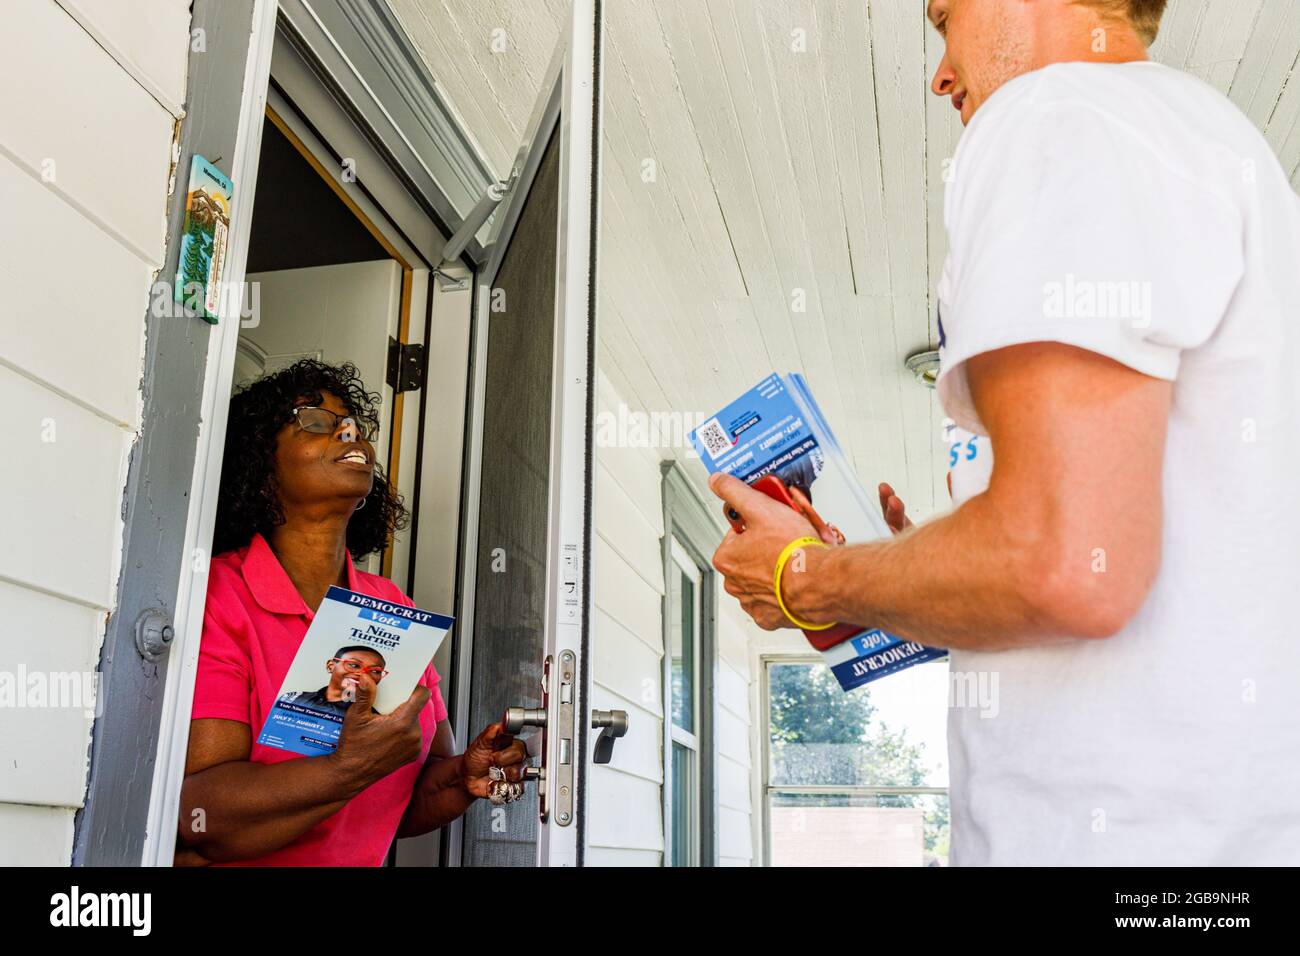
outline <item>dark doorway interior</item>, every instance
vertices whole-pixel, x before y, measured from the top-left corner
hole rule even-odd
[[[267,119],[264,125],[247,271],[253,273],[386,259],[389,255],[274,123]]]

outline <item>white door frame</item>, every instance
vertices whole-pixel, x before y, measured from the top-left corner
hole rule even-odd
[[[205,370],[200,431],[197,443],[183,553],[192,557],[181,570],[177,600],[175,635],[167,662],[166,682],[142,865],[170,866],[173,857],[207,587],[208,551],[213,535],[230,393],[237,347],[262,135],[268,102],[326,168],[330,167],[329,151],[286,100],[269,85],[273,58],[292,77],[306,69],[276,30],[281,0],[256,0],[238,126],[230,236],[218,325]],[[413,267],[410,342],[423,342],[426,313],[443,348],[427,350],[426,388],[420,391],[420,401],[435,382],[461,395],[467,385],[466,359],[471,315],[470,292],[444,291],[442,280],[429,289],[432,270],[420,267],[437,260],[445,237],[391,175],[372,194],[338,177],[339,185]],[[406,581],[409,549],[395,546],[394,579],[421,605],[451,608],[453,602],[461,489],[457,481],[428,482],[417,508],[422,533],[415,543],[420,564],[446,569],[440,577],[422,575],[419,582]],[[427,422],[423,458],[437,457],[439,467],[459,476],[460,442],[446,439],[463,434],[463,417],[450,408],[434,408],[435,423]],[[405,487],[414,487],[422,415],[413,402],[402,423],[403,456],[393,480]],[[367,169],[367,185],[389,171],[358,131],[338,131],[349,142],[331,145],[345,149]],[[457,263],[442,266],[451,279],[470,272]],[[292,82],[286,91],[308,93],[304,85]]]
[[[556,328],[553,373],[544,656],[557,661],[566,651],[576,656],[575,739],[566,742],[574,756],[575,817],[562,822],[554,811],[538,826],[537,865],[572,866],[582,863],[589,733],[589,639],[593,589],[591,585],[591,548],[594,458],[592,436],[595,378],[595,257],[598,244],[598,176],[602,11],[601,0],[574,0],[510,176],[510,191],[494,219],[488,244],[489,262],[477,275],[473,394],[469,438],[463,554],[457,706],[457,725],[468,723],[480,495],[488,332],[491,320],[491,291],[549,140],[558,127],[560,138],[560,190],[557,230]],[[450,829],[450,858],[458,864],[463,848],[463,825],[457,820]],[[547,767],[556,767],[561,743],[559,733],[546,733]],[[557,728],[561,703],[557,693],[548,702],[548,728]]]
[[[239,329],[255,192],[269,79],[278,8],[276,0],[255,0],[248,58],[238,124],[237,151],[230,176],[234,184],[226,267],[218,308],[219,319],[208,354],[202,397],[202,413],[196,450],[183,554],[191,557],[182,568],[177,593],[175,634],[167,662],[167,673],[147,830],[141,864],[170,867],[174,853],[196,667],[205,605],[209,551],[213,535],[229,400]]]

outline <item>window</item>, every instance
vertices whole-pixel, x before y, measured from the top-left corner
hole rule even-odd
[[[721,522],[713,518],[698,494],[673,462],[663,463],[664,536],[662,540],[664,577],[663,630],[664,785],[663,790],[664,866],[708,866],[717,865],[715,750],[713,708],[715,663],[714,628],[716,598],[715,574],[707,558],[722,534]]]
[[[845,694],[821,659],[790,658],[766,660],[764,706],[766,720],[764,819],[766,864],[774,866],[946,866],[948,851],[948,804],[946,739],[947,661],[921,664]]]

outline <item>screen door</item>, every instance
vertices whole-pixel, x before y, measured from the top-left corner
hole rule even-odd
[[[528,784],[525,799],[501,808],[478,800],[449,841],[453,863],[496,866],[573,865],[581,864],[584,764],[589,746],[586,658],[590,613],[590,559],[595,275],[600,18],[600,0],[576,0],[511,175],[511,188],[494,220],[489,262],[478,278],[474,382],[462,635],[458,680],[468,699],[460,707],[466,734],[476,734],[510,707],[543,708],[543,662],[551,659],[553,677],[562,661],[572,680],[550,697],[544,748],[549,813],[539,820],[538,784]]]

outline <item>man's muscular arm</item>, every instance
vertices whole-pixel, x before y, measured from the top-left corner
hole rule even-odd
[[[990,436],[995,456],[990,486],[949,515],[907,530],[890,540],[828,550],[809,548],[802,573],[788,570],[783,579],[785,601],[795,615],[810,622],[849,621],[935,646],[989,650],[1076,638],[1111,636],[1142,606],[1160,564],[1162,461],[1172,388],[1170,382],[1144,375],[1099,354],[1056,343],[1029,343],[977,355],[967,362],[972,400]],[[789,626],[771,592],[774,561],[787,542],[810,531],[800,516],[727,476],[715,476],[710,487],[746,515],[746,533],[729,532],[714,558],[728,589],[763,628]]]

